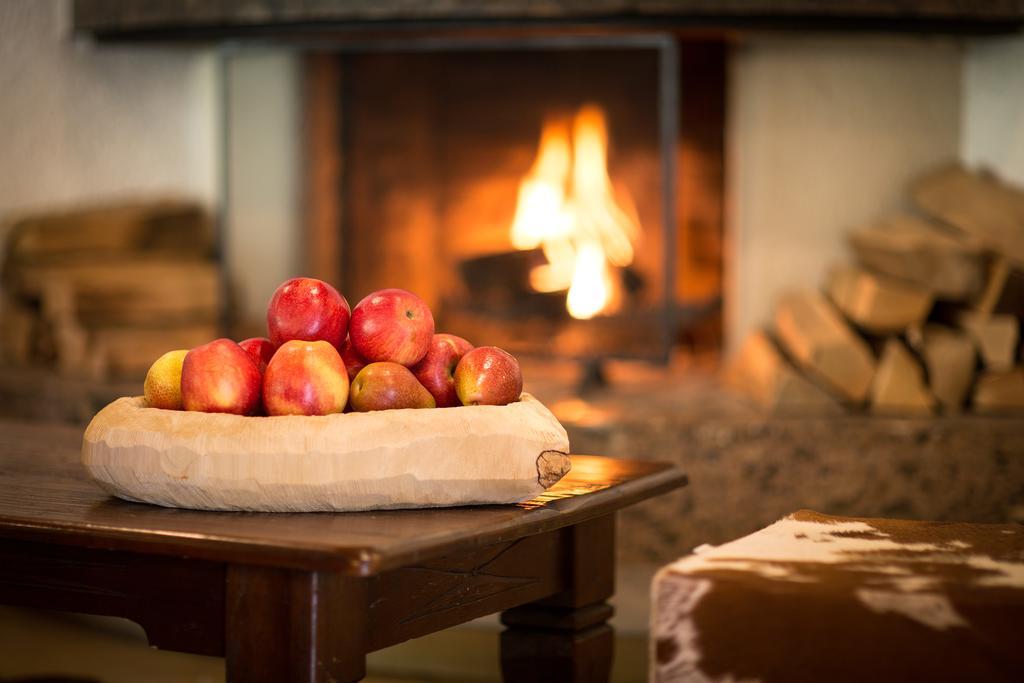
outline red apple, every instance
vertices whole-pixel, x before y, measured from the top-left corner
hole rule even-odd
[[[360,412],[379,410],[410,408],[434,408],[436,404],[432,396],[416,379],[410,370],[404,366],[394,362],[377,362],[369,364],[361,370],[352,383],[350,404],[353,411]]]
[[[270,340],[264,337],[248,338],[238,343],[241,348],[248,353],[256,364],[261,373],[263,373],[273,355],[276,348]]]
[[[276,348],[291,340],[315,341],[322,340],[338,348],[346,337],[351,311],[348,302],[334,287],[320,280],[309,278],[293,278],[282,284],[275,292],[268,306],[267,321],[270,340]]]
[[[357,352],[369,362],[395,362],[409,367],[420,361],[427,354],[434,332],[434,319],[428,307],[416,294],[400,289],[384,289],[368,295],[353,310],[349,333],[353,345]]]
[[[343,362],[335,347],[325,341],[310,341],[292,340],[284,343],[276,352],[267,367],[263,383],[263,403],[269,415],[324,415],[341,412],[346,405],[349,391],[349,379]]]
[[[368,362],[356,351],[352,345],[350,337],[347,337],[339,350],[342,359],[345,364],[348,374],[350,380],[353,380],[358,373]]]
[[[259,407],[261,380],[260,371],[250,356],[234,341],[227,339],[218,339],[189,351],[185,356],[182,367],[181,383],[182,403],[185,410],[253,415]]]
[[[449,334],[442,333],[434,335],[426,355],[412,370],[417,379],[433,396],[438,407],[449,407],[461,405],[454,386],[454,372],[461,358],[474,346],[463,338]]]
[[[499,348],[490,346],[476,348],[466,353],[457,366],[454,379],[456,392],[463,405],[504,405],[518,400],[522,391],[523,382],[520,365],[514,356]]]

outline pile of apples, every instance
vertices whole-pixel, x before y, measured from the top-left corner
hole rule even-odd
[[[238,343],[221,338],[190,350],[168,351],[150,367],[143,387],[149,407],[246,415],[325,415],[349,410],[359,412],[390,409],[448,407],[462,405],[504,405],[518,400],[522,391],[522,375],[517,359],[493,345],[475,348],[461,336],[435,333],[434,317],[425,302],[413,293],[399,289],[385,289],[370,294],[352,309],[345,298],[330,284],[313,278],[294,278],[283,283],[274,293],[267,310],[268,338],[251,338]]]

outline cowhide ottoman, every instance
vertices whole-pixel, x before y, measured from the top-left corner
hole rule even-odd
[[[656,682],[823,681],[1024,681],[1024,526],[923,522],[835,517],[801,510],[758,532],[722,546],[705,548],[660,570],[653,585],[651,680]]]

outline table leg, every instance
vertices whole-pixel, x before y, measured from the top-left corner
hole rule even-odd
[[[233,566],[228,569],[225,631],[227,683],[318,683],[359,681],[365,674],[365,635],[367,631],[367,596],[365,580],[347,577],[327,572],[294,571],[250,566]]]
[[[608,681],[610,676],[614,641],[613,629],[606,623],[614,611],[605,601],[614,593],[614,540],[615,518],[613,514],[566,529],[565,556],[566,590],[549,598],[505,611],[501,621],[508,627],[501,635],[501,659],[503,679],[508,683],[517,683],[521,681],[584,683]]]

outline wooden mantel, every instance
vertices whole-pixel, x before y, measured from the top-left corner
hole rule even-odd
[[[566,27],[626,27],[636,29],[723,28],[816,28],[845,30],[930,31],[946,33],[997,33],[1019,31],[1024,25],[1024,0],[522,0],[319,0],[221,0],[217,2],[196,2],[192,0],[73,0],[75,29],[101,38],[181,40],[256,37],[308,36],[309,32],[378,29],[452,29]]]

